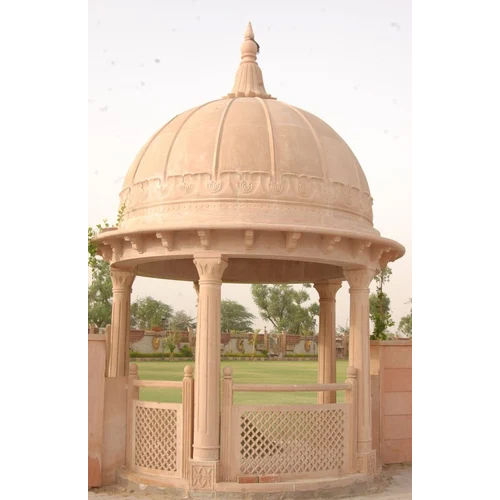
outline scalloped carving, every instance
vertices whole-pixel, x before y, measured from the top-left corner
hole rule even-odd
[[[207,183],[207,190],[211,193],[215,193],[213,194],[220,192],[222,188],[222,182],[218,182],[212,179]]]
[[[267,172],[244,172],[227,171],[219,174],[218,179],[212,179],[209,173],[188,174],[168,177],[164,182],[157,178],[146,180],[124,189],[120,195],[121,203],[126,205],[123,222],[133,217],[144,216],[146,207],[154,207],[150,214],[159,214],[169,210],[180,202],[195,204],[208,197],[215,201],[220,197],[226,200],[251,195],[257,199],[293,203],[301,210],[310,212],[318,208],[350,211],[372,223],[372,199],[369,193],[359,191],[359,189],[336,182],[327,182],[315,177],[287,173],[278,178],[273,177]]]

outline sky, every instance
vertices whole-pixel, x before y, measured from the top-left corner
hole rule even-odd
[[[406,256],[390,264],[393,274],[385,289],[391,300],[392,316],[396,322],[410,310],[409,300],[412,295],[411,224],[411,2],[405,0],[269,1],[236,2],[232,1],[89,0],[88,189],[89,224],[94,225],[105,219],[115,222],[123,179],[138,151],[156,130],[178,113],[230,93],[240,57],[240,47],[247,22],[251,21],[260,49],[258,61],[267,91],[280,100],[302,108],[320,117],[342,136],[356,155],[367,177],[373,199],[374,226],[386,237],[395,239],[406,247]],[[150,295],[196,317],[196,298],[192,283],[136,277],[131,300]],[[222,297],[239,301],[256,315],[256,328],[265,327],[252,300],[249,285],[222,284]],[[349,313],[348,285],[345,281],[337,296],[337,325],[347,325]],[[311,300],[317,300],[317,292],[311,290]]]

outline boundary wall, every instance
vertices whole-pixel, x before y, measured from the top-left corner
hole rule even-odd
[[[403,463],[412,462],[412,340],[396,340],[394,341],[371,341],[371,363],[370,367],[372,392],[372,439],[377,452],[377,460],[378,464]]]

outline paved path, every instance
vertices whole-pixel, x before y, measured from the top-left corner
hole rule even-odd
[[[361,496],[349,497],[350,500],[411,500],[412,469],[410,465],[398,465],[384,466],[382,476],[390,482],[387,487],[381,492]],[[88,496],[88,500],[165,500],[174,498],[163,495],[133,492],[127,492],[125,488],[117,487],[89,491]]]

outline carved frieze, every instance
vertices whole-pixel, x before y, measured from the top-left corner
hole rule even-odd
[[[372,199],[369,193],[361,192],[358,188],[336,182],[329,182],[316,177],[286,173],[276,178],[265,172],[239,172],[225,171],[214,178],[208,173],[189,174],[169,176],[163,181],[157,178],[145,180],[124,189],[120,195],[121,203],[126,205],[123,221],[125,222],[139,209],[154,206],[156,212],[160,205],[168,205],[179,201],[192,202],[198,200],[216,200],[217,198],[232,199],[251,197],[264,201],[285,201],[303,204],[303,209],[309,209],[309,204],[329,209],[339,209],[348,211],[358,215],[372,222]]]

